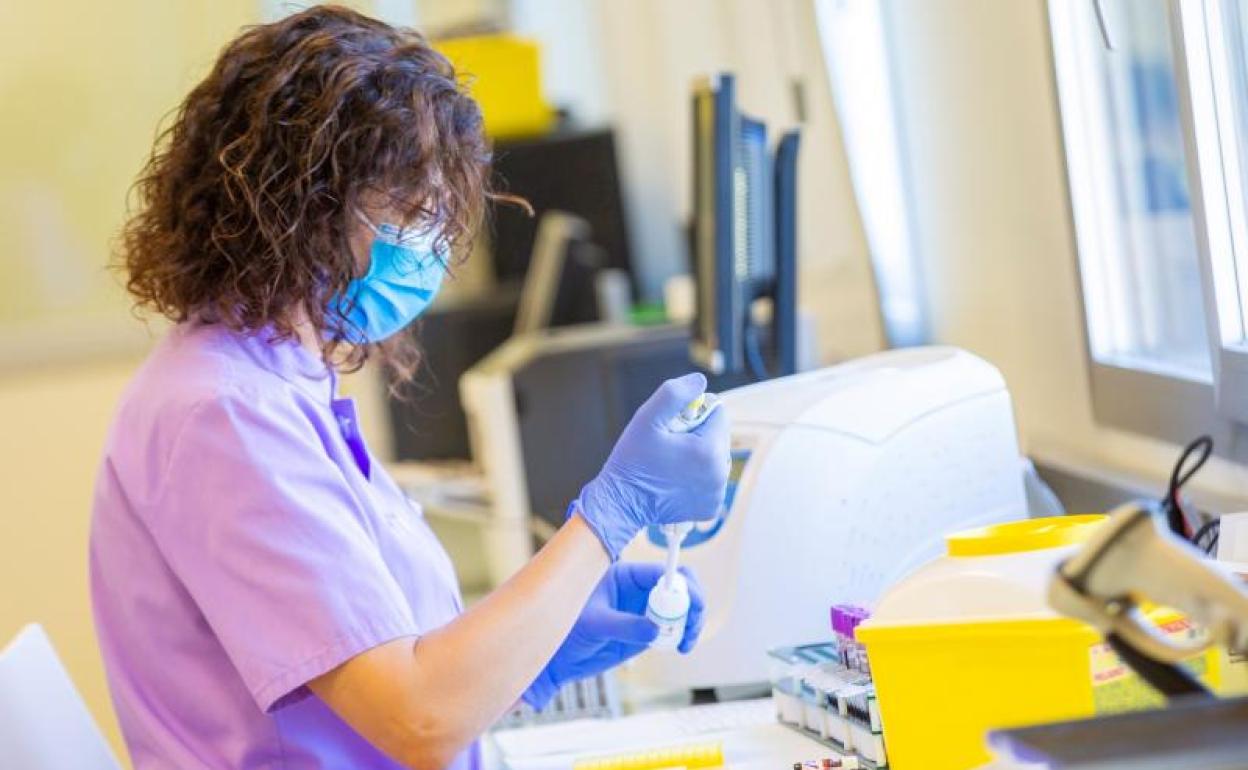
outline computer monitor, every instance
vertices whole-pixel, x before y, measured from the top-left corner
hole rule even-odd
[[[589,223],[594,241],[606,253],[603,267],[624,270],[636,286],[637,278],[630,247],[614,134],[610,129],[582,130],[562,130],[540,137],[498,142],[494,149],[494,184],[498,189],[524,197],[532,206],[536,215],[532,218],[516,206],[496,205],[492,213],[493,268],[499,282],[525,279],[537,239],[537,226],[545,212],[557,210],[575,215]]]
[[[696,303],[691,358],[710,374],[729,375],[749,371],[756,380],[791,373],[796,370],[796,169],[798,133],[786,133],[772,156],[765,124],[738,111],[733,75],[723,74],[696,83],[693,98],[693,233]],[[752,319],[751,306],[762,297],[771,299],[770,337],[764,341],[763,331]]]

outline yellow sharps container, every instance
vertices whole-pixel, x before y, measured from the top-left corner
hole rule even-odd
[[[866,646],[875,683],[890,766],[896,770],[966,770],[990,761],[984,737],[989,730],[1111,713],[1160,705],[1162,697],[1127,668],[1091,627],[1055,614],[1045,602],[1047,583],[1059,561],[1071,554],[1105,518],[1101,515],[1082,515],[1018,521],[947,536],[947,554],[921,567],[886,592],[867,622],[857,628],[857,639]],[[1184,638],[1197,633],[1179,614],[1157,610],[1149,616],[1168,633]],[[1207,679],[1216,672],[1215,654],[1209,653],[1186,664]]]

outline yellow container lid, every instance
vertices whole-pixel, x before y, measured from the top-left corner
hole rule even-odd
[[[1041,645],[1052,644],[1059,640],[1071,640],[1087,645],[1097,642],[1102,637],[1097,630],[1079,621],[1063,617],[1003,617],[999,619],[977,619],[905,623],[881,623],[869,620],[855,628],[855,639],[868,647],[873,655],[880,655],[878,644],[883,643],[894,647],[945,642],[969,643],[972,656],[990,642],[1013,640]]]
[[[1108,518],[1103,514],[1082,514],[1021,520],[982,527],[951,534],[946,537],[947,552],[950,557],[965,557],[999,555],[1067,546],[1083,542]]]

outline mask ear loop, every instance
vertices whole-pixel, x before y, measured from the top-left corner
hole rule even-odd
[[[436,223],[424,225],[408,234],[408,228],[396,228],[398,232],[393,236],[386,232],[382,226],[376,224],[357,207],[352,206],[352,212],[376,237],[389,240],[400,245],[407,245],[435,231]],[[425,269],[436,264],[449,275],[451,269],[450,248],[430,249],[430,258],[428,262],[417,265],[417,269]]]
[[[393,234],[385,229],[386,226],[376,224],[357,207],[352,206],[352,210],[356,217],[368,228],[375,238],[391,244],[402,244],[401,229],[395,228],[399,231]],[[370,262],[369,271],[371,273],[373,266]],[[390,224],[389,227],[396,227]]]
[[[352,206],[352,212],[374,235],[379,236],[382,234],[379,226],[375,224],[361,211],[356,207]]]
[[[377,225],[366,215],[356,207],[352,207],[353,213],[375,236],[400,245],[406,245],[416,241],[421,236],[431,231],[432,227],[413,230],[409,227],[390,224]],[[386,228],[393,228],[392,232]]]
[[[384,230],[382,226],[376,224],[357,207],[352,206],[352,213],[377,237],[399,245],[406,245],[420,236],[432,232],[433,226],[428,226],[424,229],[415,231],[410,235],[405,235],[405,228],[395,228],[399,231],[394,237]],[[414,265],[414,269],[421,270],[436,264],[449,273],[449,262],[444,254],[440,251],[431,251],[429,263],[422,263]]]

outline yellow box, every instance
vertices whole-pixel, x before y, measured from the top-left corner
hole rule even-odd
[[[536,41],[509,34],[498,34],[444,39],[434,42],[434,47],[450,60],[459,74],[468,84],[470,92],[482,108],[485,132],[496,139],[539,135],[548,132],[554,125],[555,113],[542,96],[540,49]]]
[[[1095,630],[1074,620],[1060,618],[887,627],[858,627],[857,636],[868,649],[890,764],[894,770],[964,770],[990,761],[984,738],[989,730],[1058,721],[1160,706],[1163,698],[1126,667]],[[1215,689],[1220,689],[1219,654],[1212,650],[1186,665]],[[1170,613],[1154,616],[1154,622],[1171,633],[1185,634],[1189,627],[1181,617]]]
[[[1158,706],[1164,702],[1161,696],[1128,668],[1092,628],[1075,620],[1033,613],[1027,616],[922,622],[867,622],[856,629],[856,638],[866,646],[875,685],[890,767],[896,770],[963,770],[980,766],[991,759],[984,739],[990,730],[1080,718]],[[965,590],[986,591],[990,581],[976,556],[999,558],[1012,552],[1066,545],[1084,538],[1091,519],[1071,517],[1057,526],[1069,530],[1054,542],[1053,521],[1032,520],[949,537],[950,558],[969,557]],[[1184,664],[1216,691],[1229,676],[1226,656],[1213,649]],[[1154,624],[1176,638],[1188,639],[1200,633],[1176,612],[1156,608],[1148,614]],[[1000,549],[984,542],[970,549],[965,537],[995,538]]]

